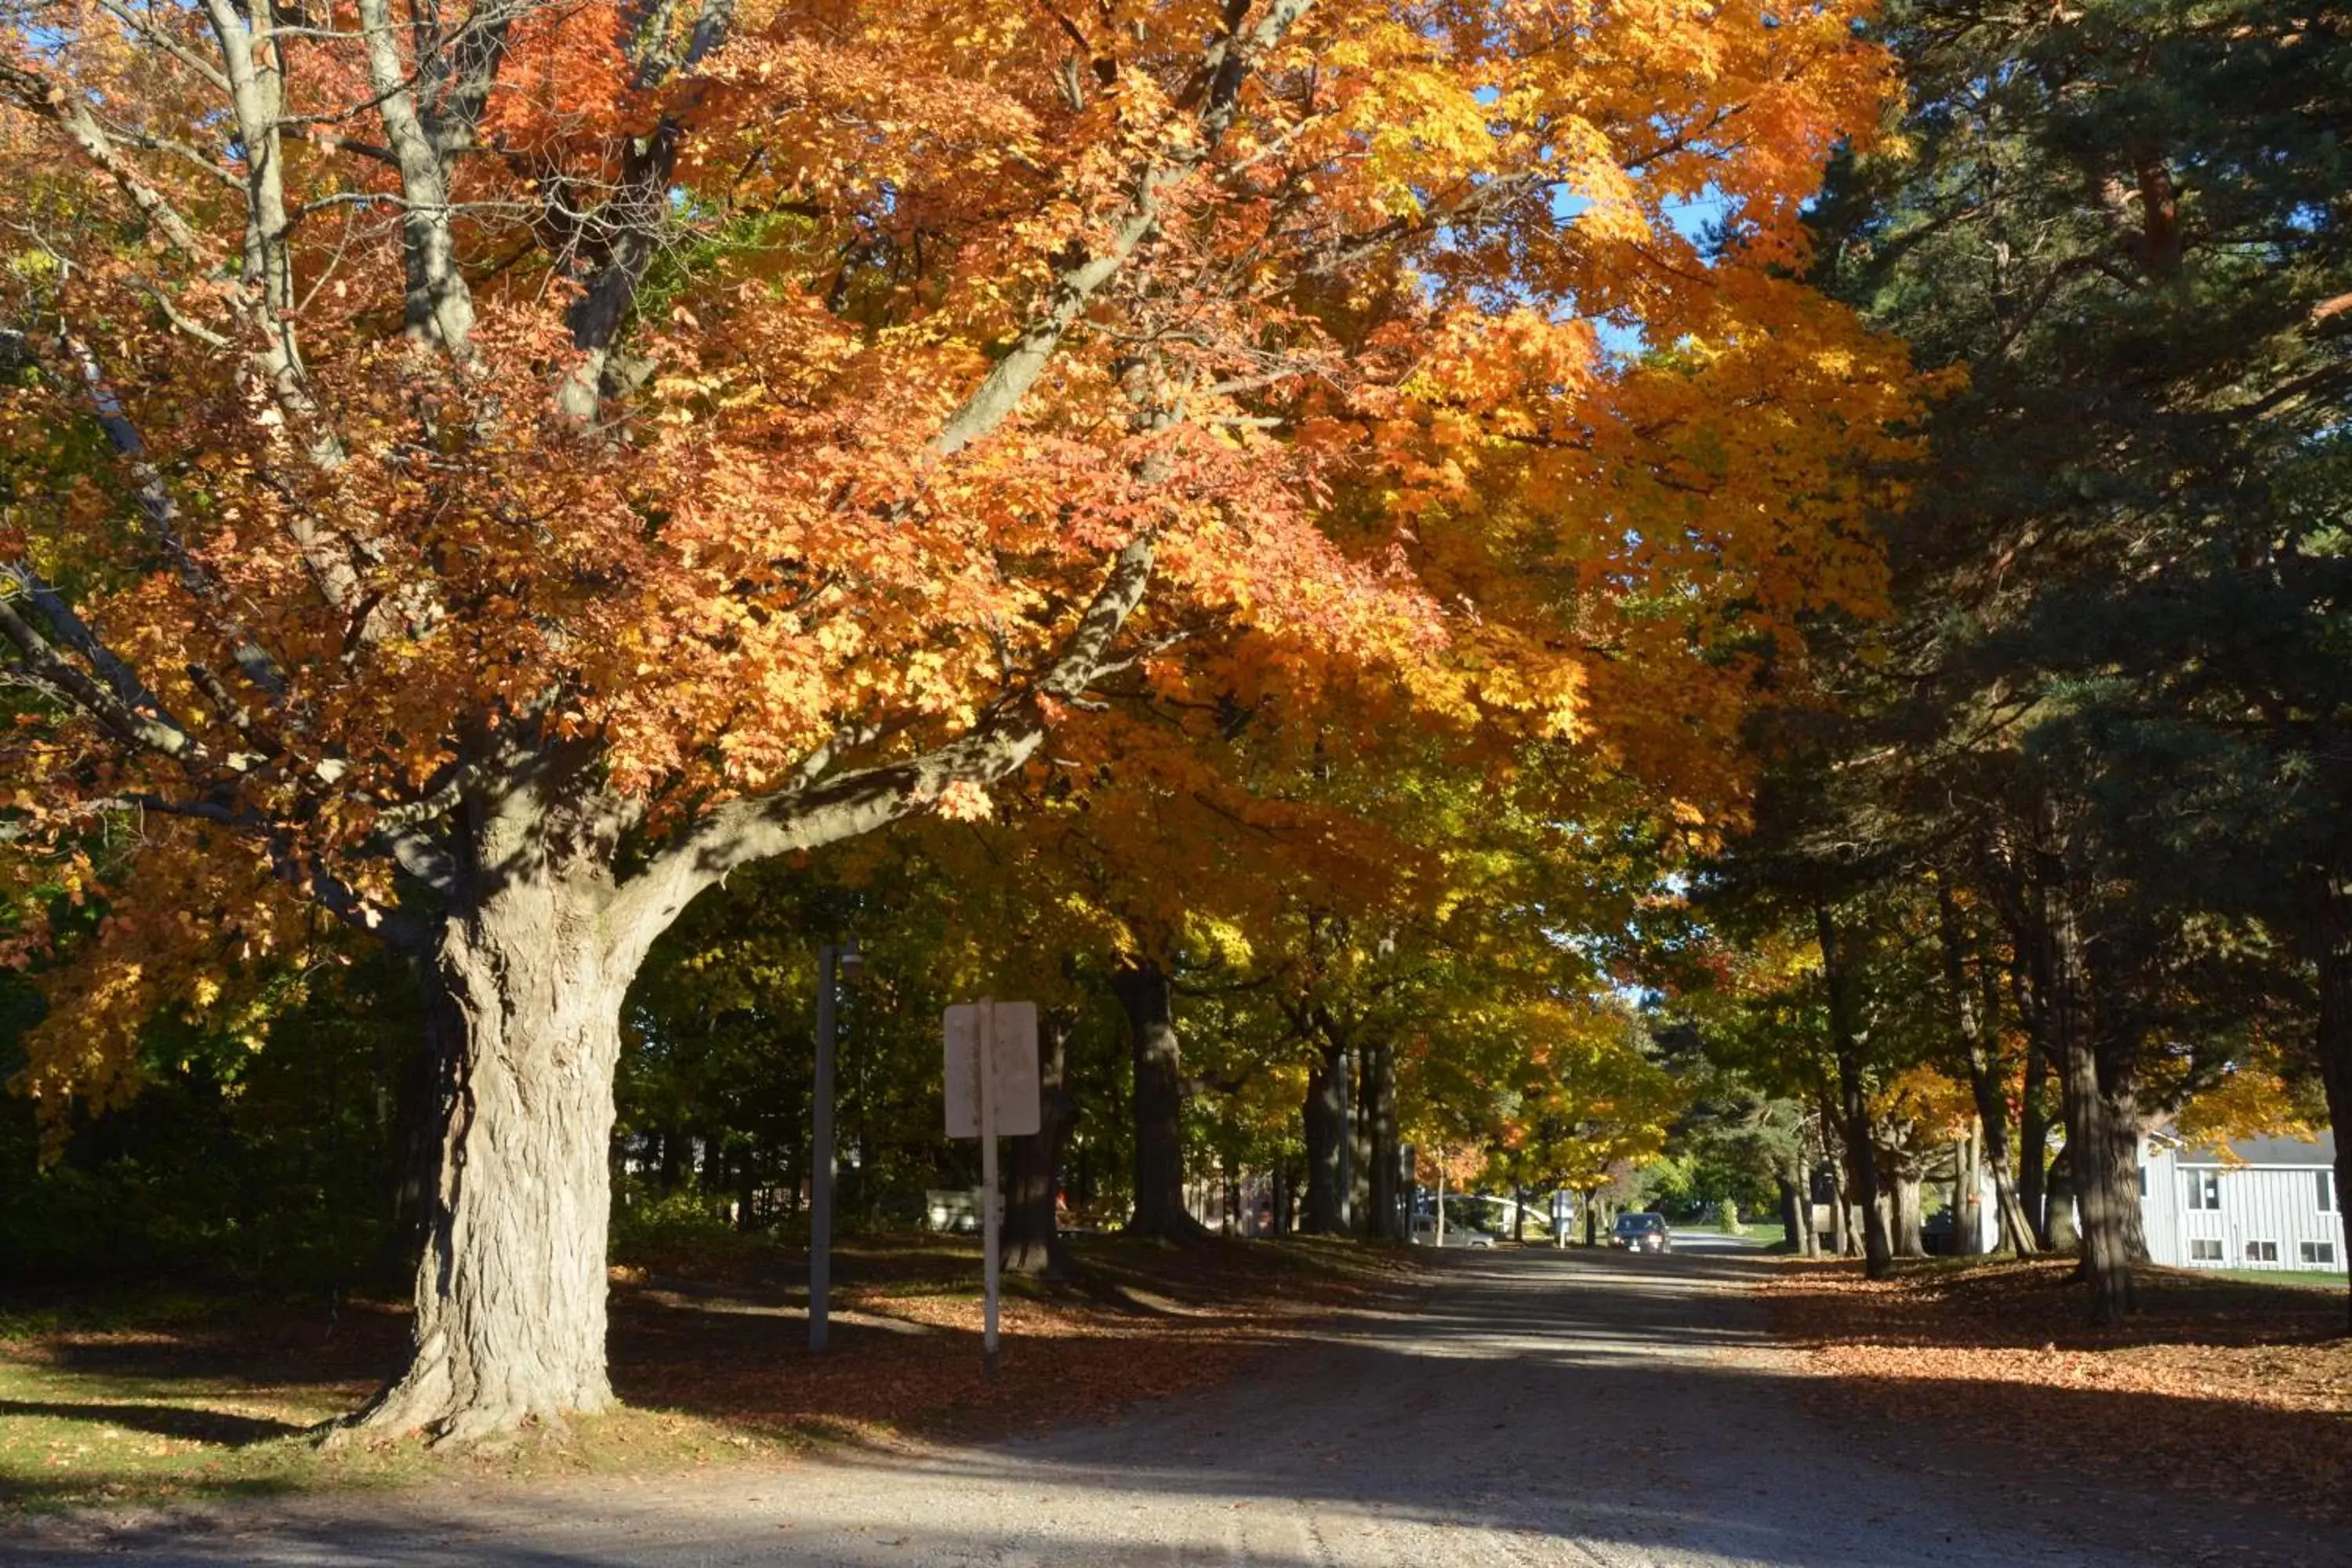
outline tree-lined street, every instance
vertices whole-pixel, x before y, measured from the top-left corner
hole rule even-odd
[[[2299,1538],[2201,1508],[2194,1522],[2090,1491],[2066,1500],[1990,1479],[1991,1457],[1930,1442],[1879,1452],[1880,1436],[1837,1429],[1808,1410],[1808,1378],[1769,1340],[1763,1306],[1746,1291],[1769,1265],[1753,1247],[1697,1239],[1666,1258],[1549,1251],[1449,1255],[1432,1279],[1338,1318],[1318,1344],[1273,1352],[1225,1388],[1137,1408],[1113,1425],[1070,1427],[1038,1439],[891,1454],[850,1450],[774,1469],[740,1468],[616,1489],[603,1482],[409,1501],[358,1498],[169,1513],[117,1531],[82,1521],[46,1524],[31,1550],[0,1548],[5,1563],[128,1563],[146,1568],[325,1568],[325,1564],[507,1568],[718,1568],[729,1564],[1255,1564],[1356,1568],[1385,1563],[1572,1564],[1587,1568],[1871,1568],[1895,1562],[1969,1568],[2128,1568],[2158,1563],[2292,1561]]]

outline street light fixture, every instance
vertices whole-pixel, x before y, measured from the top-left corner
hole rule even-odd
[[[809,1271],[809,1350],[823,1352],[827,1343],[835,1163],[835,1051],[837,992],[840,983],[855,983],[863,973],[863,956],[855,938],[821,945],[818,951],[817,1033],[812,1125],[813,1142]]]

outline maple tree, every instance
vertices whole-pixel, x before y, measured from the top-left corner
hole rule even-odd
[[[0,155],[19,201],[3,298],[16,367],[0,414],[12,827],[28,889],[103,900],[106,919],[55,984],[26,1081],[48,1101],[120,1098],[136,1025],[169,997],[196,1000],[321,910],[409,952],[425,980],[443,1129],[409,1369],[359,1420],[457,1440],[605,1404],[604,1246],[619,999],[657,933],[730,870],[928,814],[982,815],[996,780],[1061,765],[1046,737],[1115,685],[1190,699],[1348,681],[1385,697],[1363,714],[1569,735],[1699,772],[1724,765],[1687,732],[1727,736],[1760,640],[1793,645],[1801,614],[1876,593],[1875,556],[1858,522],[1882,424],[1906,396],[1899,356],[1791,279],[1805,201],[1836,138],[1869,125],[1888,78],[1846,7],[1109,4],[1082,16],[1044,5],[480,2],[461,14],[363,0],[297,13],[224,0],[10,0],[0,32]],[[1702,198],[1724,215],[1705,244],[1675,220]],[[129,826],[134,852],[94,855],[99,824]],[[1604,322],[1643,334],[1645,353],[1604,349]],[[16,940],[47,941],[37,901]]]

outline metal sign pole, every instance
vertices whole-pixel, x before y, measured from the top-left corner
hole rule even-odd
[[[984,1268],[983,1377],[993,1381],[998,1373],[999,1294],[1000,1288],[996,1081],[995,1046],[995,1010],[993,999],[983,997],[980,1004],[978,1038],[979,1132],[982,1149]]]
[[[809,1269],[809,1350],[814,1353],[826,1349],[834,1176],[834,1125],[835,1064],[835,1002],[836,949],[830,943],[819,948],[815,1078],[813,1111],[813,1144]]]

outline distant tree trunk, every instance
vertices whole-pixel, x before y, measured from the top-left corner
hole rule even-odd
[[[1583,1194],[1584,1226],[1585,1233],[1584,1243],[1589,1248],[1597,1247],[1599,1240],[1599,1205],[1597,1189],[1587,1189]]]
[[[1368,1053],[1370,1080],[1366,1099],[1370,1126],[1370,1212],[1371,1221],[1369,1233],[1377,1238],[1400,1243],[1409,1239],[1409,1222],[1404,1212],[1402,1154],[1397,1111],[1394,1041],[1384,1037],[1372,1044]]]
[[[1922,1225],[1923,1218],[1922,1179],[1917,1170],[1906,1164],[1892,1172],[1886,1202],[1890,1218],[1890,1249],[1895,1257],[1914,1258],[1925,1256]]]
[[[1971,1149],[1992,1172],[2001,1246],[2022,1257],[2038,1250],[2038,1237],[2030,1223],[2011,1167],[2008,1109],[2003,1093],[1997,1049],[1999,980],[1995,966],[1977,952],[1978,984],[1970,987],[1965,963],[1971,944],[1948,881],[1939,877],[1937,886],[1944,966],[1977,1115],[1980,1150]],[[1980,1204],[1979,1165],[1971,1158],[1966,1178],[1966,1207],[1972,1215]],[[1980,1251],[1981,1220],[1969,1227],[1965,1253]],[[1961,1212],[1961,1202],[1956,1195],[1955,1215]]]
[[[2318,976],[2319,998],[2315,1045],[2319,1060],[2331,1124],[2336,1131],[2336,1157],[2334,1173],[2336,1208],[2341,1213],[2352,1189],[2352,882],[2331,867],[2318,868],[2309,877],[2312,911],[2304,934]]]
[[[1834,1152],[1830,1163],[1831,1205],[1831,1248],[1833,1255],[1841,1258],[1858,1256],[1861,1250],[1859,1237],[1853,1224],[1846,1177],[1850,1163],[1842,1150]]]
[[[1346,1136],[1346,1110],[1343,1077],[1346,1068],[1346,1053],[1335,1047],[1321,1051],[1311,1071],[1302,1109],[1307,1178],[1300,1228],[1313,1235],[1338,1235],[1345,1230],[1343,1145]]]
[[[1844,1147],[1839,1108],[1835,1096],[1826,1083],[1817,1084],[1820,1115],[1822,1169],[1830,1188],[1828,1249],[1831,1256],[1843,1258],[1859,1255],[1859,1239],[1852,1226],[1848,1200],[1847,1173],[1851,1167]]]
[[[2050,1117],[2049,1081],[2059,1058],[2047,1005],[2050,993],[2049,944],[2043,938],[2029,879],[2014,891],[2005,918],[2011,940],[2011,985],[2027,1039],[2020,1096],[2019,1199],[2042,1250],[2058,1250],[2049,1213]]]
[[[2030,1040],[2021,1089],[2018,1203],[2039,1248],[2049,1249],[2055,1246],[2048,1214],[2051,1116],[2049,1094],[2050,1058],[2042,1040]]]
[[[1378,1236],[1378,1221],[1371,1200],[1374,1160],[1372,1130],[1373,1091],[1369,1051],[1361,1039],[1352,1043],[1347,1057],[1348,1153],[1348,1221],[1350,1233],[1368,1237]]]
[[[1277,1237],[1288,1236],[1293,1226],[1293,1187],[1288,1163],[1285,1161],[1276,1163],[1272,1173],[1273,1188],[1273,1233]]]
[[[1950,1207],[1954,1217],[1954,1251],[1957,1256],[1978,1256],[1986,1251],[1981,1186],[1983,1177],[1981,1150],[1982,1137],[1977,1123],[1973,1123],[1953,1144],[1953,1191]]]
[[[1777,1179],[1784,1236],[1781,1251],[1810,1258],[1816,1255],[1816,1244],[1811,1224],[1810,1194],[1801,1184],[1801,1177],[1784,1171]]]
[[[1066,1139],[1075,1119],[1075,1107],[1066,1087],[1067,1044],[1072,1020],[1057,1010],[1040,1021],[1040,1126],[1037,1133],[1011,1140],[1005,1183],[1005,1209],[1000,1242],[1002,1268],[1010,1272],[1058,1279],[1067,1277],[1069,1264],[1066,1247],[1059,1234],[1055,1188]]]
[[[1825,903],[1815,910],[1832,1039],[1839,1077],[1841,1119],[1858,1202],[1864,1215],[1865,1271],[1873,1279],[1887,1277],[1893,1268],[1893,1250],[1881,1205],[1871,1117],[1862,1075],[1863,1033],[1854,1022],[1851,976],[1833,916]]]
[[[1513,1242],[1524,1245],[1525,1237],[1526,1189],[1515,1182],[1512,1189],[1514,1205]]]
[[[2078,1252],[2081,1240],[2070,1151],[2062,1150],[2050,1164],[2047,1176],[2045,1223],[2049,1237],[2049,1251],[2061,1255]]]
[[[1181,1112],[1183,1094],[1179,1041],[1172,1021],[1172,988],[1165,970],[1154,961],[1129,964],[1114,973],[1111,984],[1129,1020],[1133,1055],[1134,1210],[1126,1228],[1129,1235],[1187,1240],[1202,1235],[1202,1227],[1187,1209],[1183,1186]]]

